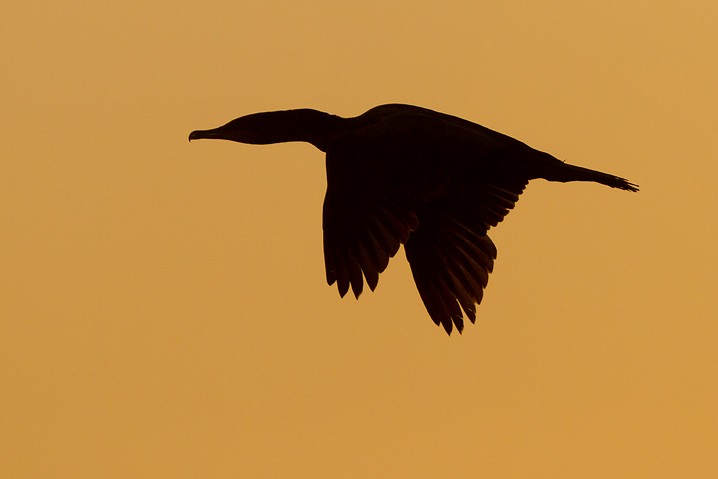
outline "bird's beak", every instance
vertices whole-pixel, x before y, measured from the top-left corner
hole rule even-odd
[[[191,132],[189,136],[189,141],[200,139],[207,139],[218,138],[218,134],[217,129],[213,129],[209,130],[196,130]]]

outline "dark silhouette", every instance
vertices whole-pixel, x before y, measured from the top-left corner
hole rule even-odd
[[[216,129],[192,131],[188,139],[222,139],[252,144],[266,144],[294,141],[309,142],[326,153],[327,189],[323,212],[324,250],[327,280],[330,285],[336,282],[341,296],[351,287],[357,299],[362,291],[364,278],[371,291],[377,286],[379,276],[403,243],[419,293],[432,320],[451,334],[452,322],[460,333],[463,328],[463,312],[473,324],[497,251],[486,231],[498,224],[514,206],[529,180],[541,178],[551,181],[590,181],[629,191],[638,191],[638,186],[620,177],[568,164],[510,137],[463,119],[415,106],[391,104],[376,107],[357,117],[345,118],[310,109],[257,113],[238,118]]]

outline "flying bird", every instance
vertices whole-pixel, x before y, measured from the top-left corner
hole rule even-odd
[[[431,319],[451,334],[453,326],[461,333],[465,316],[473,323],[498,251],[487,233],[502,220],[514,206],[529,181],[538,178],[558,182],[581,181],[593,182],[628,191],[638,191],[638,186],[620,177],[565,163],[516,139],[464,119],[417,106],[386,103],[355,117],[345,118],[312,109],[301,109],[256,113],[238,118],[218,128],[192,131],[188,139],[221,139],[250,144],[268,144],[296,141],[308,142],[326,154],[327,189],[323,207],[323,235],[326,278],[329,285],[336,283],[341,297],[351,288],[356,299],[362,292],[365,283],[373,291],[390,260],[403,245],[420,296]]]

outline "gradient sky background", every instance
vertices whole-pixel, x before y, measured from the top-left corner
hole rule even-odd
[[[3,6],[0,138],[0,474],[4,478],[172,478],[567,477],[713,477],[718,467],[718,302],[716,298],[718,49],[718,5],[715,1],[491,2],[462,1],[130,2],[13,2]],[[225,142],[187,142],[187,134],[254,111],[311,107],[350,117],[387,101],[412,103],[461,116],[511,135],[567,161],[627,177],[642,187],[638,195],[589,184],[532,183],[508,218],[491,234],[500,252],[476,325],[450,337],[432,323],[421,304],[402,251],[392,262],[375,293],[342,300],[324,281],[320,213],[325,187],[323,155],[306,143],[256,147]]]

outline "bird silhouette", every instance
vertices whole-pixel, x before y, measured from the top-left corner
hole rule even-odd
[[[358,299],[365,282],[372,291],[376,288],[380,275],[403,243],[419,294],[431,319],[451,334],[453,325],[461,333],[465,315],[473,323],[498,251],[486,232],[501,221],[514,206],[529,180],[540,178],[557,182],[589,181],[628,191],[638,191],[637,185],[616,176],[568,164],[508,136],[463,119],[412,105],[388,104],[375,107],[356,117],[344,118],[312,109],[302,109],[256,113],[241,117],[215,129],[192,131],[188,139],[220,139],[252,144],[269,144],[294,141],[309,142],[326,154],[327,189],[323,209],[323,235],[326,276],[329,286],[336,282],[342,298],[350,288]]]

